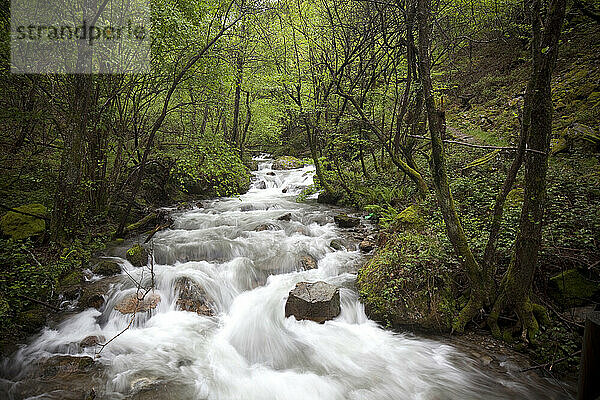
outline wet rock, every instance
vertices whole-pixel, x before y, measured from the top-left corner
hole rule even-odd
[[[92,270],[94,274],[98,275],[107,276],[111,276],[116,275],[121,273],[121,268],[120,264],[114,261],[108,260],[101,260]]]
[[[260,181],[254,186],[258,189],[266,189],[266,182],[264,181]]]
[[[292,217],[291,213],[287,213],[277,218],[278,221],[290,221]]]
[[[376,242],[374,238],[370,236],[360,242],[359,247],[360,251],[364,253],[368,253],[372,251],[375,247],[376,246]]]
[[[315,269],[319,266],[316,259],[310,255],[305,255],[300,258],[300,266],[302,270],[306,270]]]
[[[46,207],[41,204],[28,204],[15,208],[15,210],[34,215],[38,215],[43,218],[39,218],[10,211],[5,214],[0,220],[0,229],[3,235],[8,236],[15,240],[18,240],[41,235],[45,232],[46,225],[44,217],[48,215]]]
[[[93,308],[100,309],[105,303],[105,296],[111,285],[121,280],[121,277],[117,275],[112,277],[106,278],[93,282],[85,284],[82,290],[82,293],[78,301],[78,307],[81,309]]]
[[[281,230],[282,228],[277,225],[270,223],[263,223],[265,224],[261,224],[254,228],[254,231],[261,232],[259,231],[272,230]]]
[[[184,311],[195,312],[200,315],[209,316],[215,315],[209,303],[207,294],[202,287],[195,282],[188,278],[179,278],[175,284],[175,291],[179,293],[176,303],[179,309]]]
[[[289,188],[284,188],[280,191],[283,193],[287,193],[288,189]]]
[[[360,219],[356,217],[349,216],[345,214],[339,214],[335,216],[334,215],[334,220],[337,225],[341,228],[352,228],[357,226],[360,225]]]
[[[17,324],[21,327],[19,328],[26,333],[37,333],[40,329],[46,325],[46,310],[41,306],[34,306],[30,308],[17,314],[16,319]]]
[[[94,360],[88,356],[79,357],[67,355],[60,355],[58,356],[54,356],[40,362],[41,372],[41,376],[45,378],[68,378],[74,374],[85,374],[91,371],[94,365]]]
[[[132,293],[120,301],[114,308],[123,314],[132,314],[135,312],[144,312],[149,311],[156,308],[159,303],[160,303],[161,299],[160,295],[156,293],[148,293],[144,298],[140,300],[137,293]],[[141,297],[143,293],[140,293],[140,297]]]
[[[276,176],[276,173],[272,171],[270,171],[265,174],[271,176]]]
[[[283,156],[274,161],[273,164],[272,169],[277,170],[286,170],[300,168],[304,167],[304,163],[300,160],[292,156]]]
[[[105,337],[101,335],[91,335],[93,336],[88,336],[83,339],[78,345],[82,348],[95,346],[106,341]]]
[[[320,192],[317,198],[317,202],[321,204],[329,204],[334,205],[338,203],[343,197],[343,193],[342,192],[338,192],[330,193],[326,191],[321,191],[323,192]]]
[[[133,266],[137,267],[141,267],[147,265],[148,261],[148,252],[145,248],[138,244],[136,244],[126,251],[126,258]]]
[[[345,247],[340,239],[334,239],[330,242],[329,246],[334,249],[334,250],[339,251],[345,250]]]
[[[321,323],[334,318],[341,313],[339,289],[337,287],[321,281],[312,283],[306,282],[301,282],[297,283],[295,288],[290,292],[285,307],[285,314],[286,318],[293,315],[297,320],[309,320]]]

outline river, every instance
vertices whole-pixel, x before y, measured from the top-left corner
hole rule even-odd
[[[97,399],[151,399],[280,400],[487,399],[567,398],[565,392],[544,385],[545,381],[519,377],[518,373],[482,367],[482,363],[445,341],[429,339],[387,330],[367,318],[354,287],[357,269],[365,258],[352,247],[336,251],[330,247],[331,240],[342,237],[343,233],[333,222],[333,215],[341,210],[312,202],[300,203],[295,201],[302,188],[312,183],[313,167],[286,171],[272,171],[269,160],[262,160],[251,189],[243,196],[206,201],[194,209],[173,212],[173,228],[157,233],[153,239],[155,286],[161,301],[154,310],[137,313],[130,328],[124,331],[132,319],[113,308],[123,297],[137,291],[134,280],[147,284],[151,278],[148,268],[136,268],[123,259],[118,259],[125,271],[111,284],[104,307],[76,312],[43,331],[2,365],[6,377],[0,385],[9,398],[63,399],[73,398],[93,388]],[[341,314],[334,320],[321,324],[284,317],[284,306],[288,293],[298,281],[324,281],[340,286]],[[61,375],[44,379],[27,369],[41,360],[58,354],[87,355],[94,358],[96,367],[83,374]],[[177,309],[176,280],[187,277],[201,286],[210,300],[215,315],[205,316]],[[78,342],[90,335],[100,335],[108,339],[117,336],[96,358],[98,347],[81,348]],[[308,254],[318,260],[318,269],[300,270],[298,259]],[[267,223],[273,224],[269,230],[255,231],[256,226]],[[277,219],[291,213],[289,221]]]

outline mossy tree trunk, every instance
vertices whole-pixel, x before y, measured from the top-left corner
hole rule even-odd
[[[448,237],[459,260],[469,279],[471,291],[468,303],[461,311],[453,326],[454,330],[459,331],[464,330],[464,326],[481,310],[486,296],[486,281],[469,245],[458,214],[456,209],[448,179],[442,137],[443,123],[440,113],[436,110],[431,79],[430,42],[430,0],[417,0],[418,42],[419,72],[428,120],[432,149],[431,168],[437,201],[445,223]]]
[[[510,265],[501,283],[500,290],[488,321],[494,335],[501,336],[497,321],[501,312],[506,309],[514,310],[519,318],[520,327],[531,341],[538,329],[536,314],[541,309],[530,301],[530,293],[538,258],[542,235],[542,223],[546,199],[546,180],[552,123],[551,79],[558,52],[560,34],[565,12],[566,0],[551,0],[545,20],[542,27],[542,7],[541,0],[535,0],[530,3],[526,1],[525,5],[530,7],[529,12],[532,28],[532,41],[531,45],[533,65],[525,101],[523,135],[526,139],[524,197],[515,249]]]

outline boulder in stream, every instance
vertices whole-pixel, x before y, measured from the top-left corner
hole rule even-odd
[[[92,269],[93,273],[97,275],[106,276],[111,276],[116,275],[121,273],[121,266],[116,262],[111,260],[103,259]]]
[[[291,213],[287,213],[277,218],[278,221],[290,221],[292,217]]]
[[[140,300],[137,293],[132,293],[121,300],[114,308],[123,314],[132,314],[136,312],[144,312],[149,311],[156,308],[159,303],[160,303],[161,299],[160,295],[156,293],[149,293]],[[141,298],[143,293],[140,293]]]
[[[145,248],[138,244],[136,244],[126,251],[126,258],[133,266],[138,267],[142,267],[148,263],[148,252]]]
[[[292,156],[284,156],[279,158],[273,162],[272,169],[277,170],[286,170],[300,168],[304,167],[304,163],[300,160]]]
[[[369,236],[365,238],[360,242],[359,247],[360,251],[364,253],[368,253],[372,251],[375,248],[376,244],[375,238],[371,236]]]
[[[315,269],[318,267],[317,260],[313,257],[310,255],[303,255],[300,259],[300,266],[302,270],[308,270]]]
[[[78,345],[82,348],[95,346],[106,341],[105,337],[101,335],[91,335],[93,336],[88,336],[83,339]]]
[[[346,214],[339,214],[335,216],[334,215],[334,220],[337,225],[341,228],[352,228],[357,226],[360,225],[360,219],[356,217],[349,216]]]
[[[190,279],[185,277],[177,280],[175,284],[175,291],[179,293],[178,299],[176,303],[179,309],[184,311],[195,312],[200,315],[209,316],[215,315],[209,303],[207,294],[202,287]]]
[[[254,228],[254,231],[258,232],[268,230],[281,230],[282,228],[275,224],[271,223],[264,223],[259,225]]]
[[[312,283],[306,282],[301,282],[297,283],[295,288],[290,292],[285,307],[285,314],[286,318],[293,315],[297,320],[309,320],[321,323],[334,318],[341,313],[339,289],[335,286],[322,281]]]

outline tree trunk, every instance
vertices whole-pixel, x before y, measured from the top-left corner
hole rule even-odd
[[[469,279],[471,290],[469,301],[453,324],[453,328],[459,332],[464,330],[464,326],[477,314],[482,307],[485,296],[485,281],[482,276],[481,269],[475,258],[469,245],[454,203],[448,180],[442,137],[443,122],[435,106],[430,70],[431,66],[429,51],[430,35],[430,0],[417,0],[417,4],[419,40],[419,58],[418,67],[423,90],[423,96],[426,108],[431,139],[432,153],[431,167],[437,200],[445,223],[448,237],[459,260]]]
[[[530,18],[532,25],[532,51],[533,65],[525,101],[524,120],[523,128],[525,132],[527,152],[525,156],[524,199],[513,257],[501,284],[499,295],[490,314],[488,321],[494,335],[500,336],[497,320],[501,312],[507,308],[515,311],[524,334],[532,341],[539,328],[536,316],[541,308],[530,301],[530,293],[538,258],[542,237],[542,223],[546,199],[546,180],[552,123],[551,79],[558,52],[560,34],[565,12],[566,0],[551,0],[545,23],[542,28],[541,0],[534,0],[530,5]]]

